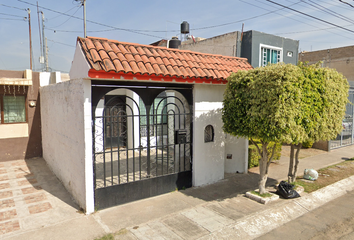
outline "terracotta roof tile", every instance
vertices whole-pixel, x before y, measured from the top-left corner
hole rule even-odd
[[[107,42],[103,42],[102,45],[103,46],[105,51],[108,52],[109,52],[113,51],[109,43]]]
[[[157,64],[161,65],[165,64],[164,63],[161,58],[162,57],[156,57],[156,60]]]
[[[141,59],[143,60],[145,64],[150,63],[150,62],[147,56],[145,55],[141,55]]]
[[[91,49],[95,49],[95,46],[89,38],[86,38],[85,41],[85,43],[88,49],[90,50]]]
[[[93,42],[97,51],[101,50],[105,50],[104,49],[102,45],[99,41],[97,41],[97,40]]]
[[[98,52],[102,60],[106,59],[110,59],[110,58],[107,53],[106,51],[102,50],[101,50]]]
[[[153,70],[154,68],[154,72],[156,75],[160,75],[163,74],[157,63],[156,64],[152,64]]]
[[[135,61],[139,63],[139,62],[143,62],[143,61],[140,55],[136,54],[135,56],[134,54]]]
[[[112,43],[110,45],[112,50],[117,54],[121,52],[120,49],[117,47],[118,46]]]
[[[146,52],[142,49],[143,48],[139,46],[138,48],[137,46],[137,50],[140,55],[146,55]]]
[[[130,53],[126,53],[128,54],[124,54],[125,58],[129,61],[128,62],[136,61],[135,60],[132,54]]]
[[[92,37],[82,38],[79,37],[78,40],[86,58],[92,69],[99,71],[110,71],[127,73],[142,74],[161,76],[173,76],[181,78],[200,78],[221,80],[225,80],[232,72],[236,72],[240,70],[247,70],[252,68],[245,58],[230,57],[212,54],[207,54],[189,51],[174,49],[170,49],[163,47],[157,47],[149,45],[143,45],[131,43],[118,42],[118,41]]]
[[[130,46],[129,49],[132,54],[139,54],[137,50],[136,50],[134,46]]]
[[[133,72],[133,71],[130,66],[128,62],[126,61],[122,61],[122,66],[123,64],[124,71],[128,73],[129,72]]]
[[[125,71],[124,70],[124,68],[121,63],[118,59],[114,60],[113,61],[113,65],[114,63],[117,72]]]
[[[170,61],[165,57],[161,60],[163,60],[163,62],[166,66],[171,65],[172,65]]]
[[[111,51],[107,54],[109,54],[109,57],[113,60],[111,61],[118,59],[119,59],[115,52]]]
[[[138,66],[140,70],[141,73],[144,74],[149,74],[148,70],[146,68],[143,62],[138,62]]]

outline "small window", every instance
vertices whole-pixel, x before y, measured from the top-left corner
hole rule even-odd
[[[214,129],[212,125],[209,125],[205,127],[204,134],[204,141],[205,143],[210,142],[214,142]]]
[[[26,122],[26,106],[25,102],[26,102],[25,96],[14,96],[6,95],[1,97],[2,98],[0,103],[1,113],[0,122],[3,123],[21,123]]]

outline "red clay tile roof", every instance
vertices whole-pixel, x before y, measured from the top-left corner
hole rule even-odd
[[[248,70],[253,68],[248,62],[246,58],[241,58],[210,54],[201,53],[155,46],[121,42],[100,38],[89,37],[85,38],[77,37],[86,58],[92,69],[99,71],[122,73],[145,74],[166,77],[166,76],[184,78],[194,78],[220,80],[224,80],[229,76],[231,72],[236,72],[239,70]]]

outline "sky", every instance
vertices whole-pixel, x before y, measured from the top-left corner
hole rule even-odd
[[[180,24],[184,21],[188,21],[190,28],[190,35],[197,37],[208,38],[235,31],[241,31],[244,23],[244,31],[254,30],[300,41],[299,51],[313,51],[354,45],[354,0],[225,0],[216,1],[206,0],[124,0],[86,0],[87,36],[99,37],[141,44],[149,44],[164,39],[170,39],[174,36],[180,36]],[[44,13],[44,34],[47,39],[49,70],[54,71],[69,72],[74,55],[77,36],[84,37],[82,0],[0,0],[0,50],[0,70],[22,70],[30,68],[30,54],[28,9],[30,9],[31,29],[33,56],[33,70],[42,71],[45,66],[38,61],[41,55],[42,23],[38,21],[37,2],[41,20]]]

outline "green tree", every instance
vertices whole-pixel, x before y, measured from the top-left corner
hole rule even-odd
[[[345,77],[334,69],[320,67],[320,63],[313,65],[308,65],[303,63],[299,63],[299,66],[303,73],[304,78],[300,86],[302,94],[302,100],[299,107],[301,110],[301,119],[300,123],[306,134],[302,141],[295,141],[291,143],[290,158],[288,176],[288,182],[290,183],[295,181],[299,162],[299,153],[303,143],[308,142],[316,142],[320,140],[330,140],[336,138],[337,134],[342,131],[342,122],[345,112],[348,99],[348,92],[349,86]]]
[[[289,64],[277,64],[258,68],[247,71],[240,71],[232,74],[228,79],[227,87],[224,95],[222,119],[224,124],[223,127],[224,131],[235,136],[247,137],[252,141],[256,139],[260,140],[262,146],[260,147],[256,144],[258,152],[260,156],[259,165],[260,172],[259,189],[261,194],[265,193],[265,186],[268,175],[268,169],[274,153],[274,148],[270,157],[268,157],[267,147],[270,141],[276,142],[297,143],[303,142],[306,136],[304,129],[300,123],[302,120],[300,107],[302,95],[300,86],[304,80],[303,73],[299,67]]]

